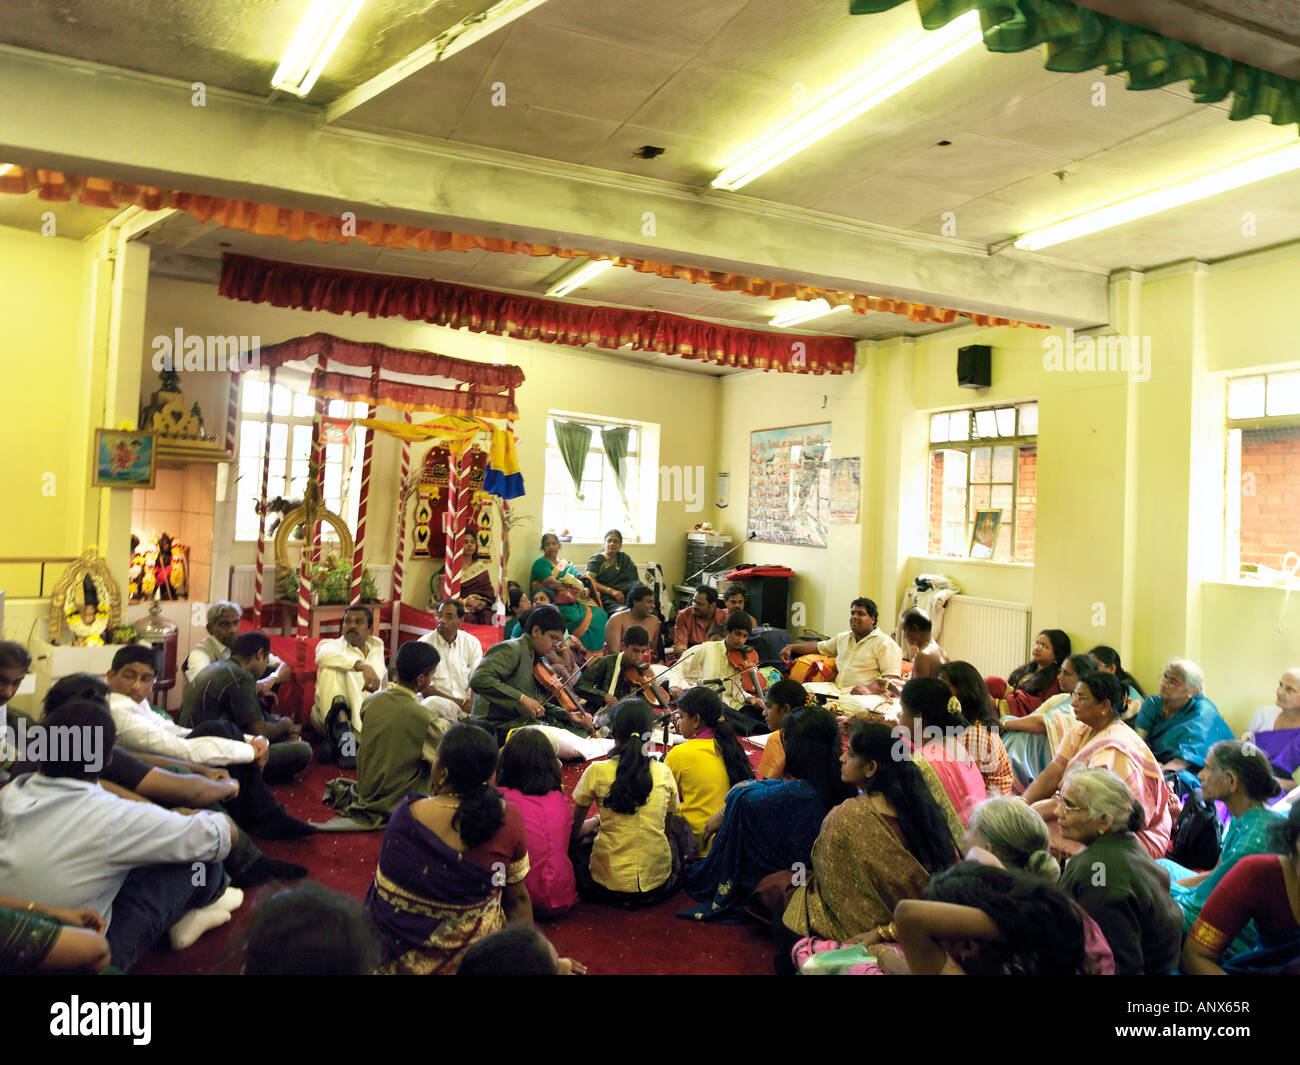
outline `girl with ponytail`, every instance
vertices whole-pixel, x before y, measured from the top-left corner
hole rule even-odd
[[[937,776],[964,826],[975,806],[988,796],[980,765],[976,764],[962,737],[968,726],[958,699],[944,682],[934,678],[914,678],[903,687],[899,719],[900,743],[910,743],[913,759],[929,765]],[[992,767],[1009,769],[1009,763],[1002,768],[990,746],[986,756]],[[1006,757],[1005,749],[998,743],[1002,759]]]
[[[1182,912],[1170,895],[1169,874],[1152,859],[1134,834],[1147,824],[1147,812],[1122,778],[1105,768],[1075,768],[1066,773],[1057,796],[1057,816],[1062,837],[1085,845],[1066,865],[1059,884],[1100,926],[1113,952],[1116,975],[1165,975],[1174,971],[1179,955],[1183,930]]]
[[[420,974],[453,973],[471,943],[509,924],[533,925],[531,902],[524,880],[530,868],[522,815],[490,783],[497,764],[497,744],[492,734],[475,724],[452,725],[443,736],[433,768],[434,796],[427,798],[412,792],[397,806],[385,831],[377,871],[365,903],[381,940],[383,959],[378,972]]]
[[[649,705],[643,700],[630,698],[617,703],[609,712],[616,745],[608,759],[590,764],[572,794],[575,807],[570,849],[579,894],[584,900],[638,908],[659,902],[677,891],[683,860],[684,823],[676,816],[679,806],[677,786],[669,769],[648,753],[655,718]],[[587,820],[585,815],[595,802],[598,816]]]
[[[693,687],[679,698],[680,733],[687,741],[676,746],[667,754],[665,764],[674,776],[681,795],[681,813],[700,844],[700,854],[707,853],[706,826],[712,817],[723,809],[727,793],[735,785],[754,780],[753,769],[733,727],[725,717],[723,704],[717,693],[707,687]]]

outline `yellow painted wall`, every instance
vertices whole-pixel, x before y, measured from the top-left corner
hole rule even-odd
[[[544,440],[546,412],[555,409],[607,417],[660,423],[660,465],[704,466],[703,508],[692,513],[686,500],[659,500],[655,543],[628,545],[628,553],[637,561],[660,561],[670,582],[684,577],[685,533],[698,521],[715,521],[713,482],[716,474],[714,438],[719,386],[716,378],[670,369],[651,369],[603,351],[510,340],[397,319],[376,319],[283,309],[225,299],[210,285],[155,278],[150,286],[145,334],[149,338],[183,328],[185,333],[260,336],[263,346],[321,330],[353,339],[437,352],[460,358],[490,362],[500,344],[502,361],[522,367],[526,380],[516,396],[521,417],[514,427],[520,438],[519,458],[528,494],[513,507],[519,518],[512,539],[510,576],[523,583],[538,551],[545,466]],[[394,557],[396,497],[401,447],[391,437],[378,436],[373,457],[367,557],[388,564]],[[224,374],[182,374],[182,384],[200,403],[209,426],[224,422],[227,380]],[[416,562],[407,564],[405,600],[422,607],[433,564]],[[566,544],[565,555],[582,565],[598,544]],[[254,555],[253,544],[235,544],[234,564],[250,564]],[[148,367],[143,391],[151,391],[157,376]],[[399,419],[397,412],[380,410],[380,418]],[[151,347],[141,354],[146,368],[153,355]]]

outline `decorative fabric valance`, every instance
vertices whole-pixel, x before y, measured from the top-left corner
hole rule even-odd
[[[985,46],[992,52],[1017,52],[1045,44],[1045,69],[1073,73],[1099,68],[1108,74],[1125,73],[1129,89],[1145,90],[1189,80],[1189,90],[1197,103],[1214,103],[1233,96],[1229,118],[1236,121],[1265,114],[1275,126],[1300,122],[1300,82],[1250,66],[1064,0],[914,0],[923,26],[932,31],[973,10],[979,11]],[[850,0],[850,14],[871,14],[893,9],[909,0]]]
[[[337,216],[68,174],[62,172],[14,166],[0,175],[0,193],[25,194],[33,190],[45,201],[68,201],[74,198],[87,205],[114,208],[137,205],[150,210],[177,208],[204,222],[214,221],[225,228],[299,241],[310,239],[325,243],[344,243],[354,240],[376,247],[489,252],[567,258],[616,259],[619,265],[641,272],[767,299],[825,300],[832,306],[849,306],[856,313],[883,312],[907,317],[910,321],[949,324],[963,316],[979,327],[1020,326],[1047,328],[1036,323],[904,300],[755,277],[659,261],[615,257],[608,254],[521,241],[413,227],[358,219],[353,237],[344,235]]]
[[[423,351],[393,348],[381,344],[351,341],[322,332],[264,347],[259,354],[262,366],[280,367],[290,363],[312,362],[316,367],[312,375],[311,394],[403,410],[502,420],[519,418],[513,392],[525,379],[520,367],[481,363]],[[380,367],[378,376],[371,372],[374,367]]]
[[[578,346],[592,344],[611,349],[626,346],[730,366],[802,373],[850,373],[854,367],[855,342],[850,338],[785,335],[728,327],[658,312],[581,306],[428,280],[297,265],[226,254],[219,291],[226,297],[299,309],[398,317],[524,339]]]

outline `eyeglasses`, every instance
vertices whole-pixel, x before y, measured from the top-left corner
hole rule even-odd
[[[1082,810],[1081,806],[1065,797],[1059,790],[1055,795],[1055,799],[1063,809],[1069,812],[1078,812]]]
[[[1187,686],[1185,680],[1182,676],[1166,672],[1161,676],[1163,681],[1174,687],[1183,687]]]

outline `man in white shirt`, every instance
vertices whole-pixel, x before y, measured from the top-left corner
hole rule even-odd
[[[183,665],[187,681],[192,682],[201,670],[213,662],[230,658],[231,645],[238,634],[242,609],[239,604],[228,601],[219,601],[210,605],[207,614],[207,638],[193,647]],[[275,705],[274,689],[292,676],[292,669],[275,655],[269,655],[267,668],[263,677],[256,681],[257,695],[269,711]]]
[[[467,719],[473,706],[474,696],[469,686],[469,679],[482,660],[483,650],[480,641],[474,636],[461,630],[465,612],[465,606],[457,599],[445,599],[439,604],[436,629],[422,637],[421,641],[433,647],[439,653],[439,661],[434,676],[431,695],[423,700],[423,704],[451,723]]]
[[[121,799],[99,787],[97,763],[77,760],[89,749],[111,750],[116,735],[112,720],[101,704],[87,700],[73,700],[46,714],[39,724],[50,738],[40,770],[19,777],[0,792],[0,891],[59,907],[92,909],[104,918],[114,966],[127,971],[164,931],[170,930],[173,947],[181,950],[208,929],[226,923],[243,898],[238,889],[227,890],[223,862],[239,832],[226,814],[204,811],[188,816],[152,804]],[[98,734],[99,744],[56,743],[53,737]]]
[[[359,738],[362,731],[362,707],[366,694],[382,689],[387,676],[383,641],[373,635],[373,613],[368,607],[358,605],[349,608],[344,614],[341,637],[320,641],[316,649],[317,680],[311,722],[319,733],[329,739],[333,731],[330,720],[336,701],[346,704],[347,712],[343,726]]]
[[[835,659],[837,670],[836,683],[855,694],[882,694],[885,690],[884,679],[901,679],[902,661],[901,648],[892,638],[877,628],[878,611],[875,603],[866,597],[854,599],[851,605],[850,629],[828,640],[794,643],[786,646],[779,654],[786,664],[794,657],[806,654],[818,653]]]
[[[720,641],[708,639],[687,649],[672,668],[658,678],[660,682],[667,685],[675,698],[691,686],[706,685],[717,691],[726,706],[738,710],[747,706],[752,707],[750,715],[761,714],[762,703],[753,690],[756,683],[748,669],[757,667],[757,656],[752,652],[746,653],[746,644],[750,634],[748,616],[736,613],[728,618],[724,626],[724,638]]]

